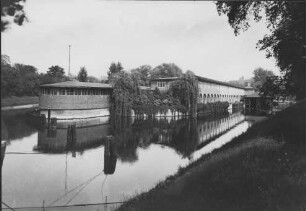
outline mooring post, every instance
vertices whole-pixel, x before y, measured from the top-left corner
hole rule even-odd
[[[71,124],[72,136],[72,141],[75,142],[76,140],[76,123],[74,122],[72,126]]]
[[[51,113],[50,107],[48,107],[48,123],[50,123]]]
[[[5,154],[6,148],[6,141],[1,141],[1,170],[2,168],[3,162]]]
[[[40,122],[42,126],[45,126],[46,124],[46,118],[45,114],[41,114],[40,117]]]

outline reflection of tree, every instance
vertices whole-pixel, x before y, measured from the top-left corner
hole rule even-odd
[[[117,146],[117,151],[119,159],[123,161],[124,162],[134,162],[138,160],[137,151],[136,151],[138,144],[138,142],[131,130],[131,119],[127,117],[126,118],[118,116],[115,118],[110,117],[110,123],[111,125],[110,130],[110,134],[114,136],[114,140]]]
[[[155,118],[145,120],[141,119],[136,119],[132,126],[129,119],[123,118],[119,118],[111,120],[111,132],[114,136],[115,141],[118,146],[118,156],[122,161],[133,162],[137,160],[137,147],[147,148],[150,144],[154,143],[168,146],[173,148],[180,154],[184,157],[188,157],[197,147],[198,138],[197,131],[197,120],[193,118],[191,119],[171,120],[169,123],[167,119],[153,119]]]
[[[6,130],[6,137],[8,141],[14,140],[29,136],[33,134],[36,130],[35,126],[32,124],[28,124],[31,122],[33,123],[33,121],[30,121],[24,111],[22,112],[14,111],[16,112],[8,112],[2,113],[1,120],[3,124],[1,124],[1,133],[3,129],[5,132]],[[3,134],[0,136],[4,138]],[[2,128],[6,126],[6,129]]]

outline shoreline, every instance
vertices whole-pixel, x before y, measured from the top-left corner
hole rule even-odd
[[[19,110],[31,108],[36,108],[40,105],[38,104],[29,104],[25,105],[11,106],[9,106],[1,107],[1,111],[15,110]]]
[[[211,153],[200,158],[193,163],[185,167],[178,170],[178,172],[159,183],[152,189],[148,191],[132,197],[117,210],[127,210],[231,210],[265,210],[280,207],[284,210],[296,210],[306,207],[306,194],[302,191],[306,189],[306,170],[303,163],[306,163],[305,146],[305,120],[305,116],[301,115],[306,111],[306,101],[304,100],[262,122],[258,123],[252,127],[245,133],[235,138],[227,144]]]

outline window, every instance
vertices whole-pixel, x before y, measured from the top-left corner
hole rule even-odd
[[[157,82],[157,86],[160,87],[165,87],[165,82]]]
[[[66,94],[66,90],[64,89],[60,89],[60,95],[65,95]]]
[[[75,95],[81,95],[81,89],[75,89]]]
[[[74,95],[74,90],[72,89],[68,89],[67,91],[67,95]]]
[[[51,89],[50,92],[51,90],[51,95],[57,95],[57,89]]]

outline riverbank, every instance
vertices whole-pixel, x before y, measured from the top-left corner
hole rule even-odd
[[[12,97],[2,98],[1,99],[1,108],[8,107],[13,107],[20,106],[31,105],[38,104],[39,102],[39,97],[37,96],[24,96],[20,97],[14,96],[10,96]]]
[[[231,142],[222,148],[202,158],[185,168],[179,170],[176,175],[168,177],[165,181],[160,183],[153,189],[146,193],[140,194],[121,206],[118,210],[233,210],[306,210],[306,162],[305,123],[306,101],[304,100],[282,111],[266,120],[253,126],[244,134],[236,138]]]

